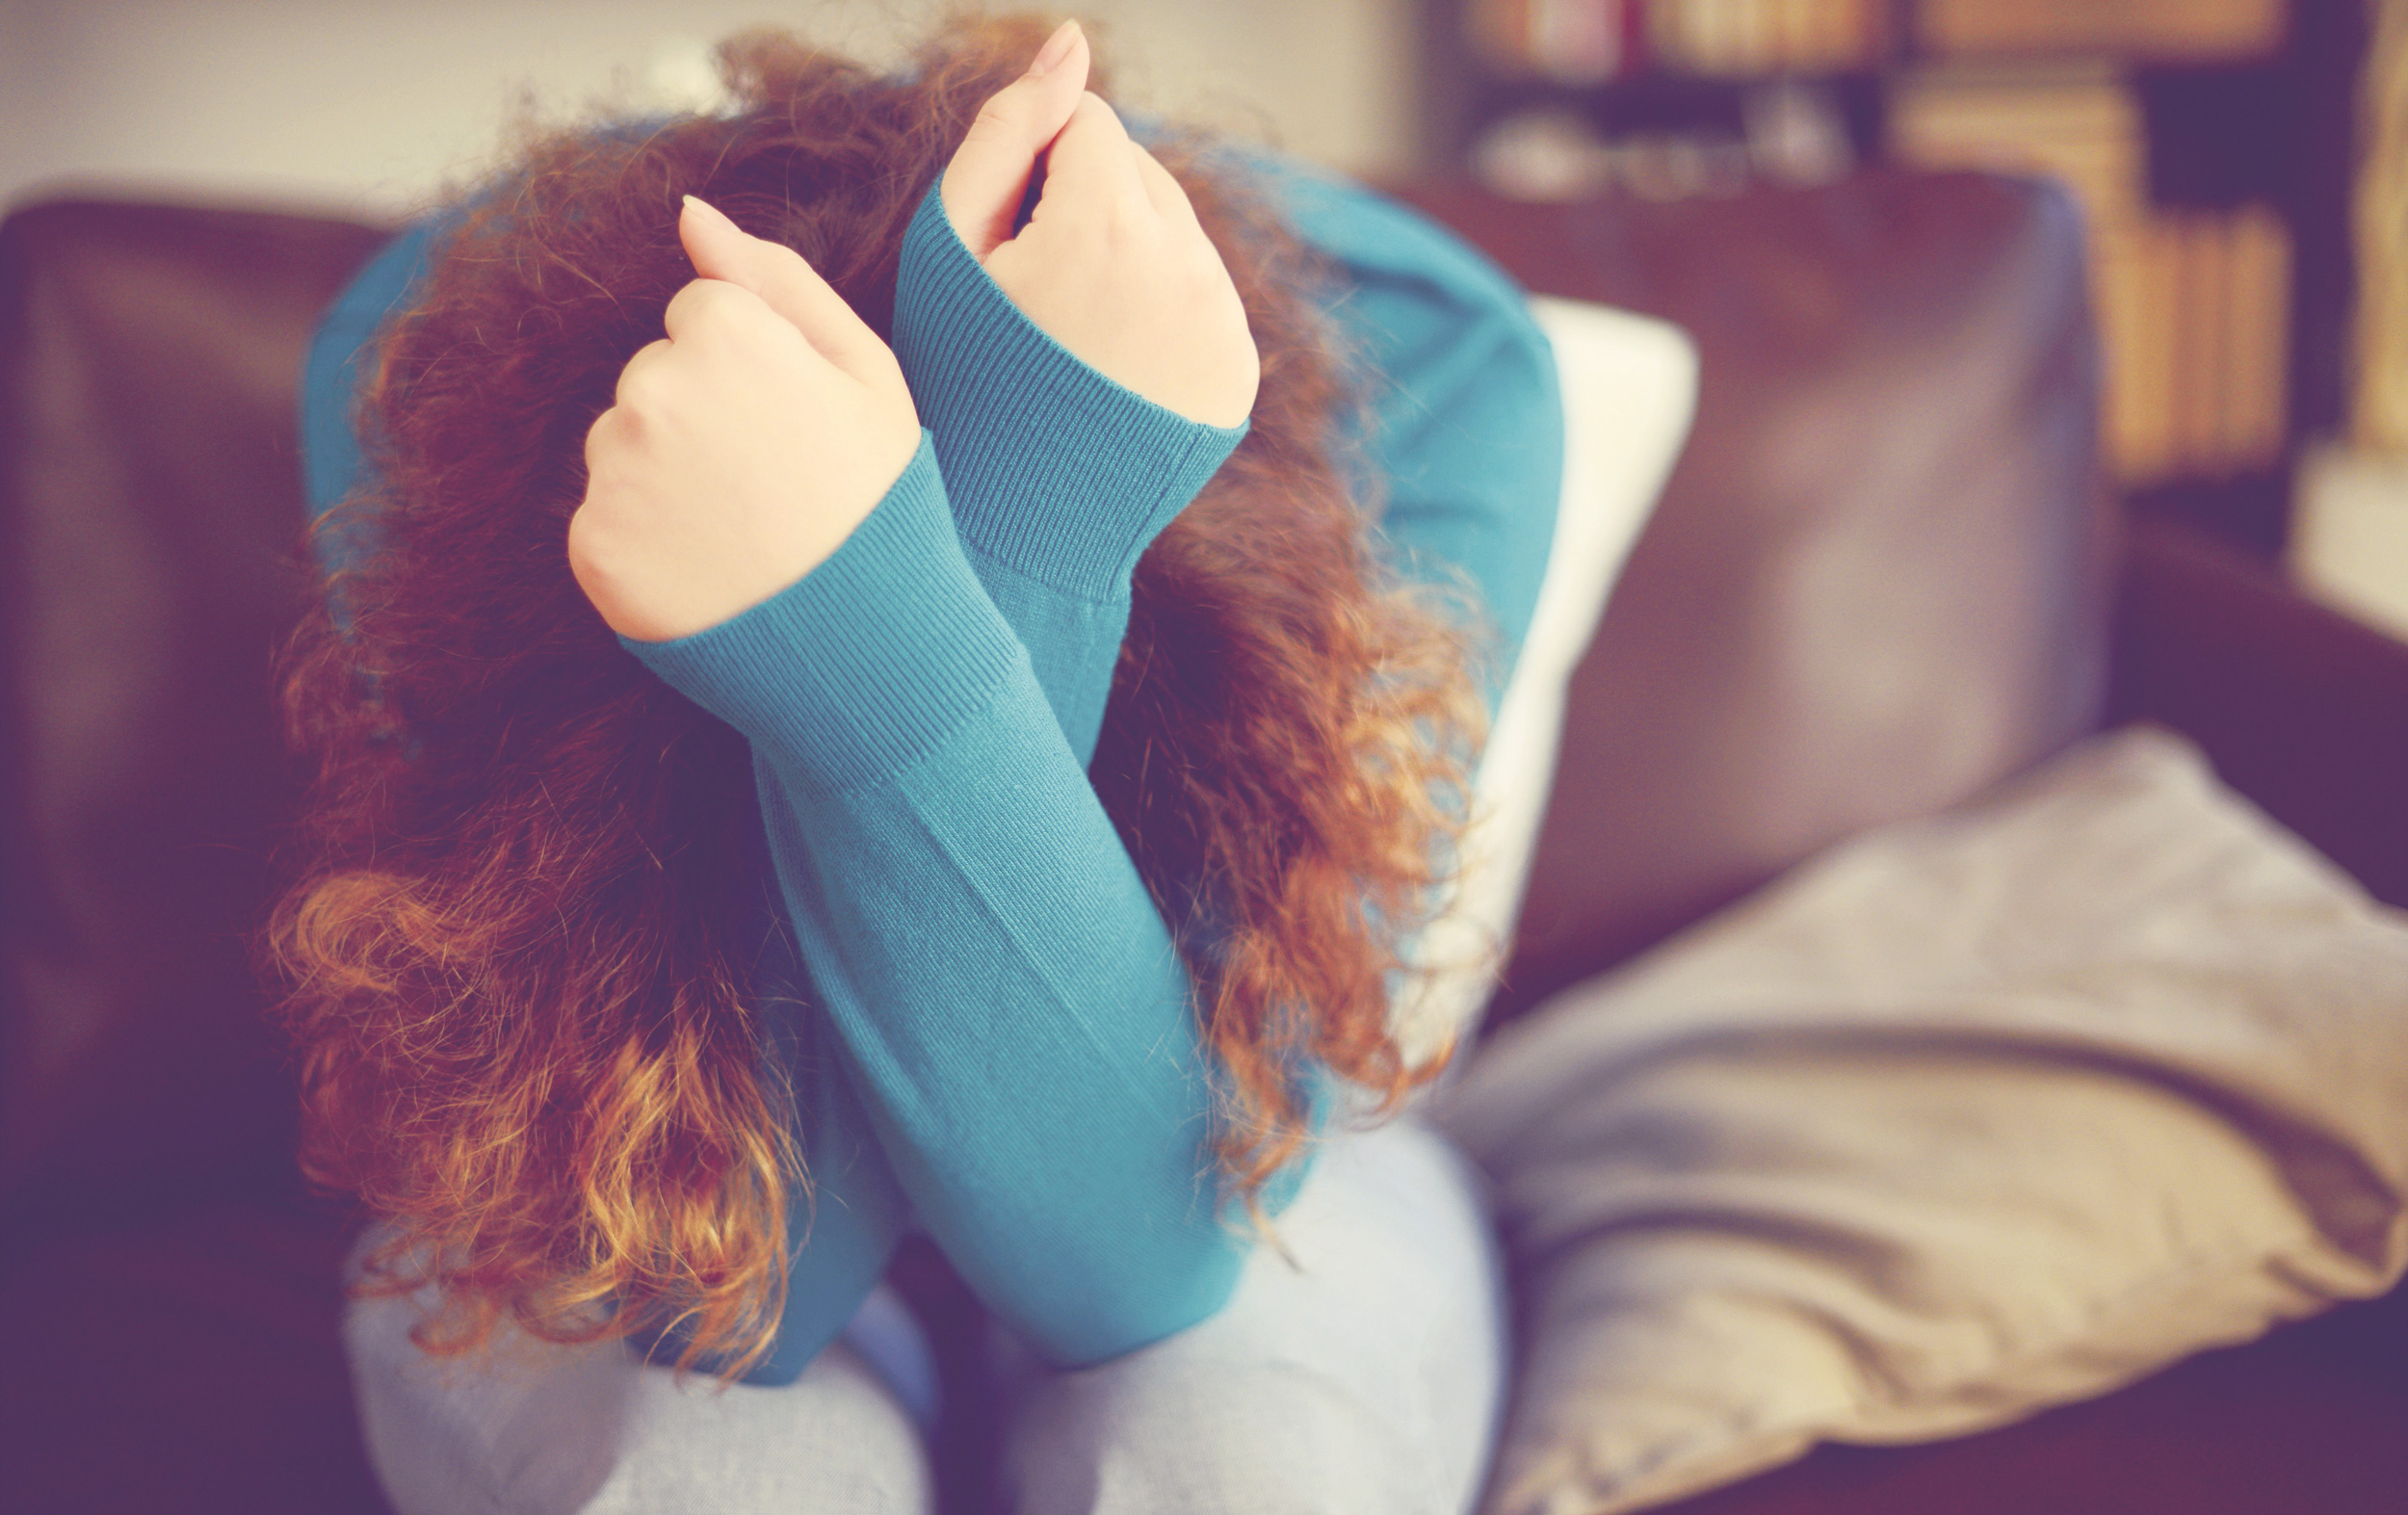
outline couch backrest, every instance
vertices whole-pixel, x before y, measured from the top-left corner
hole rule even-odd
[[[1492,1019],[1621,959],[1856,830],[1945,807],[2052,752],[2094,724],[2104,683],[2112,543],[2095,451],[2099,362],[2086,300],[2081,225],[2069,198],[2044,185],[1989,175],[1871,171],[1831,186],[1665,202],[1618,197],[1563,205],[1514,204],[1461,185],[1425,187],[1407,197],[1482,247],[1529,288],[1657,315],[1689,331],[1702,354],[1698,411],[1688,444],[1574,682],[1557,776],[1505,985]]]
[[[266,842],[293,794],[272,710],[267,663],[308,591],[295,553],[303,520],[293,440],[295,376],[317,314],[382,235],[344,222],[155,205],[56,201],[16,213],[0,229],[0,1235],[34,1213],[154,1204],[168,1191],[288,1183],[293,1094],[245,953],[267,898]]]
[[[2076,220],[2062,197],[2009,179],[1872,173],[1826,189],[1671,203],[1508,204],[1458,187],[1415,194],[1533,288],[1669,318],[1699,341],[1703,388],[1691,440],[1581,668],[1505,1008],[1605,965],[1862,826],[1944,806],[2054,749],[2091,723],[2100,687],[2106,559],[2092,440],[2097,388]],[[153,205],[55,202],[12,216],[0,242],[0,1234],[31,1213],[154,1202],[163,1189],[286,1185],[293,1092],[244,950],[268,898],[267,846],[295,791],[276,733],[267,661],[305,597],[292,395],[316,315],[381,237],[350,222]]]

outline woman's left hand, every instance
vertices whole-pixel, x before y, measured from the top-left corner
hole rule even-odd
[[[715,208],[689,196],[679,222],[680,236],[699,276],[677,293],[665,315],[667,336],[641,349],[622,370],[614,405],[595,421],[587,438],[588,489],[568,528],[568,559],[579,584],[608,624],[633,640],[663,641],[700,632],[772,597],[825,561],[874,509],[910,461],[922,434],[916,408],[892,351],[794,249],[747,235]]]
[[[1192,421],[1231,428],[1247,420],[1259,385],[1260,364],[1241,296],[1178,181],[1126,132],[1112,107],[1086,90],[1088,46],[1076,22],[1063,22],[1023,76],[986,101],[947,169],[939,191],[948,218],[970,251],[1022,313],[1082,361],[1130,390]],[[1042,191],[1026,226],[1013,225],[1041,155],[1044,160]]]

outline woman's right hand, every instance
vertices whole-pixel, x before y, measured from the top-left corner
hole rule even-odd
[[[621,373],[614,405],[594,421],[587,439],[588,489],[568,528],[568,560],[578,583],[609,626],[634,640],[666,641],[704,630],[777,594],[833,554],[907,467],[922,436],[916,408],[894,354],[820,274],[790,248],[747,235],[714,207],[689,196],[678,228],[697,276],[669,300],[665,337],[637,353]]]
[[[1111,379],[1191,421],[1234,428],[1249,416],[1261,376],[1259,358],[1235,284],[1177,181],[1127,133],[1109,104],[1085,90],[1089,62],[1087,42],[1075,22],[1064,22],[1042,48],[1029,72],[986,101],[948,167],[940,192],[948,218],[969,250],[1023,314],[1073,354]],[[1027,224],[1014,232],[1014,222],[1041,156],[1044,160],[1042,193]]]

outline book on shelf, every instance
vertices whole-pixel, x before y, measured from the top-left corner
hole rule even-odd
[[[2064,185],[2082,214],[2105,371],[2102,447],[2114,476],[2132,485],[2275,466],[2285,448],[2292,260],[2288,223],[2269,207],[2159,208],[2149,201],[2147,118],[2129,76],[2134,64],[2233,62],[2280,50],[2291,17],[2288,0],[1468,0],[1463,15],[1494,73],[1595,87],[1638,72],[1745,80],[1862,71],[1882,75],[1889,155],[1920,168],[1990,170],[2047,176]],[[1595,193],[1611,182],[1638,194],[1720,193],[1701,169],[1710,150],[1787,182],[1819,182],[1830,174],[1774,174],[1755,119],[1761,101],[1750,97],[1747,142],[1608,142],[1568,108],[1546,119],[1512,118],[1482,140],[1485,176],[1516,193],[1553,196]],[[2407,157],[2377,144],[2394,189],[2361,219],[2391,239],[2360,237],[2379,253],[2408,245],[2392,211],[2408,200]],[[2408,351],[2408,300],[2364,302],[2392,321],[2390,348],[2361,336],[2363,350]],[[2388,91],[2369,91],[2385,121],[2408,119],[2408,63],[2400,64]],[[2408,383],[2360,380],[2408,416]],[[2408,61],[2408,20],[2384,34]]]
[[[1833,72],[1874,67],[1887,54],[1887,8],[1882,0],[1648,0],[1646,34],[1651,52],[1665,70],[1742,78],[1777,72]]]
[[[1901,74],[1888,88],[1890,149],[1903,161],[1932,168],[1982,168],[2047,174],[2067,184],[2094,227],[2130,218],[2146,202],[2146,130],[2137,98],[2110,68],[2097,64],[1993,68],[1929,67]]]
[[[2370,9],[2371,38],[2361,85],[2358,120],[2360,154],[2352,196],[2352,247],[2359,273],[2352,325],[2348,435],[2357,447],[2408,459],[2408,0],[2384,0]]]
[[[2178,250],[2170,300],[2176,315],[2170,355],[2174,379],[2174,456],[2196,472],[2215,472],[2229,447],[2225,427],[2227,394],[2247,387],[2243,377],[2231,372],[2232,259],[2223,217],[2211,212],[2181,210],[2161,218],[2174,236]]]
[[[2026,65],[1918,69],[1892,82],[1889,151],[1899,161],[1929,169],[1983,169],[2048,176],[2063,184],[2081,209],[2088,238],[2092,292],[2106,367],[2103,421],[2105,452],[2118,480],[2134,485],[2185,475],[2217,475],[2272,464],[2284,442],[2290,294],[2290,245],[2284,222],[2260,204],[2229,210],[2159,210],[2147,201],[2145,121],[2132,90],[2104,64]]]
[[[2267,206],[2250,203],[2225,216],[2227,296],[2226,374],[2223,466],[2238,469],[2269,466],[2282,455],[2287,433],[2291,274],[2290,241],[2285,221]]]
[[[1592,85],[1649,69],[1712,77],[1744,78],[1779,73],[1826,73],[1875,67],[1889,50],[1888,0],[1472,0],[1464,12],[1466,35],[1492,69],[1507,76],[1539,78],[1569,85]]]
[[[2283,221],[2264,205],[2244,205],[2236,209],[2161,212],[2094,230],[2091,246],[2093,294],[2105,364],[2104,450],[2113,475],[2126,484],[2145,484],[2184,476],[2219,476],[2272,466],[2279,460],[2286,434],[2290,254]]]
[[[2179,338],[2175,302],[2166,296],[2180,278],[2181,251],[2179,233],[2159,222],[2145,220],[2093,228],[2090,246],[2093,300],[2103,360],[2102,448],[2111,472],[2124,483],[2151,481],[2175,474],[2179,460],[2175,355]]]
[[[2106,454],[2116,478],[2141,485],[2180,476],[2218,476],[2273,466],[2281,455],[2286,433],[2290,254],[2285,222],[2264,205],[2244,205],[2236,209],[2161,212],[2100,233],[2093,241],[2093,286],[2106,365]]]
[[[2286,0],[1917,0],[1913,13],[1914,39],[1924,52],[1944,56],[2065,53],[2110,54],[2165,62],[2220,62],[2265,56],[2283,45],[2288,19]],[[2317,4],[2348,3],[2352,0],[2311,0]]]

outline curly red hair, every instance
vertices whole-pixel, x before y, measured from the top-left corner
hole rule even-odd
[[[366,1275],[372,1292],[439,1284],[446,1308],[419,1331],[430,1351],[467,1349],[506,1314],[549,1340],[593,1339],[679,1316],[688,1346],[739,1373],[769,1346],[782,1302],[788,1202],[806,1178],[748,999],[746,832],[758,826],[746,743],[626,656],[579,591],[564,563],[564,529],[583,493],[583,436],[690,272],[674,232],[679,196],[693,192],[805,255],[881,335],[889,329],[903,226],[983,99],[1014,75],[1040,34],[1018,21],[958,30],[886,76],[766,33],[734,39],[720,53],[739,112],[532,137],[449,235],[417,301],[388,329],[358,417],[374,478],[322,531],[371,523],[378,546],[294,636],[282,666],[289,726],[317,773],[294,849],[295,876],[264,936],[303,1068],[305,1168],[394,1224]],[[1465,613],[1382,565],[1337,439],[1357,420],[1326,326],[1305,296],[1322,271],[1239,175],[1206,170],[1201,144],[1171,142],[1161,155],[1187,188],[1243,294],[1265,366],[1251,434],[1142,559],[1092,779],[1155,898],[1180,932],[1199,987],[1199,1029],[1228,1077],[1215,1143],[1231,1192],[1245,1201],[1310,1138],[1307,1070],[1316,1063],[1392,1101],[1436,1068],[1409,1065],[1388,1029],[1405,941],[1427,921],[1465,812],[1466,767],[1482,720]]]

